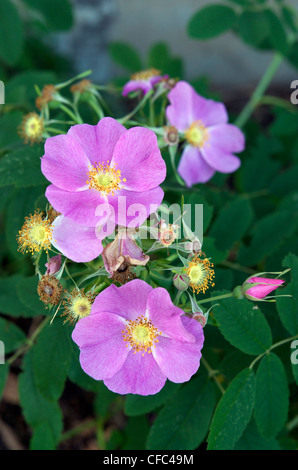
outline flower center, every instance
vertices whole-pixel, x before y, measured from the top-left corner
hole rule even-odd
[[[86,298],[83,297],[76,299],[73,303],[72,307],[74,315],[79,318],[81,318],[85,317],[89,315],[91,311],[91,302]]]
[[[159,76],[161,72],[158,70],[154,68],[150,68],[150,69],[142,71],[136,73],[131,76],[131,80],[136,80],[134,81],[143,80],[148,80],[153,77],[155,76]]]
[[[43,119],[39,117],[37,113],[33,112],[24,116],[22,122],[20,126],[19,133],[26,143],[30,142],[32,145],[34,142],[38,142],[42,140],[42,137],[44,128]]]
[[[134,321],[130,320],[127,323],[125,330],[122,331],[124,341],[128,343],[127,346],[130,345],[135,353],[141,350],[143,357],[145,352],[151,353],[151,348],[155,347],[154,343],[158,342],[157,336],[162,333],[156,328],[154,326],[151,321],[147,319],[142,315]]]
[[[194,259],[188,263],[187,274],[190,280],[190,285],[193,290],[198,293],[202,292],[204,293],[211,285],[213,288],[214,284],[213,279],[215,274],[213,269],[213,264],[207,259],[201,259],[196,255]]]
[[[90,189],[92,188],[97,190],[101,192],[102,196],[106,196],[110,194],[114,196],[115,191],[117,191],[122,188],[121,181],[126,182],[126,178],[121,179],[121,171],[117,170],[113,167],[107,162],[106,164],[102,163],[95,163],[89,171],[87,183]]]
[[[32,215],[25,218],[25,222],[22,228],[19,232],[17,239],[19,246],[19,250],[24,253],[31,252],[32,254],[38,252],[44,248],[47,252],[51,246],[51,242],[53,227],[48,219],[43,219],[42,215],[38,210]]]
[[[185,135],[186,139],[190,145],[201,148],[205,144],[208,139],[208,133],[207,129],[203,124],[202,122],[198,120],[192,123],[189,128],[185,131]]]

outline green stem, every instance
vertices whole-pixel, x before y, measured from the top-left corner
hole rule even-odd
[[[212,368],[203,356],[201,357],[201,361],[204,366],[208,372],[210,378],[212,378],[223,395],[225,392],[225,391],[221,384],[216,375],[217,373],[218,372],[212,369]]]
[[[145,104],[152,95],[153,92],[151,91],[145,94],[145,95],[135,108],[129,113],[125,116],[123,118],[117,119],[119,123],[123,124],[127,121],[139,111]]]
[[[233,292],[217,296],[211,297],[207,299],[204,299],[200,301],[198,301],[199,306],[200,305],[207,302],[211,302],[216,301],[221,299],[233,297]]]
[[[234,124],[239,127],[242,128],[250,117],[254,110],[259,105],[260,101],[263,96],[273,77],[275,75],[283,60],[283,56],[279,53],[275,53],[272,60],[264,74],[255,90],[250,99],[236,120]]]
[[[50,322],[51,318],[49,317],[45,317],[44,319],[32,334],[30,338],[26,339],[25,343],[22,345],[20,347],[8,360],[7,362],[8,364],[12,364],[17,358],[28,350],[32,347],[36,339],[45,326]]]
[[[274,344],[263,353],[261,354],[253,360],[249,367],[251,369],[252,369],[256,362],[260,359],[267,354],[268,354],[274,349],[280,346],[297,338],[298,338],[298,333],[297,335],[287,338],[278,342]]]

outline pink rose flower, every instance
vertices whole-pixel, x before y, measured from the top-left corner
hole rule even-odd
[[[177,170],[180,175],[189,187],[197,183],[204,183],[210,180],[216,171],[223,173],[231,173],[238,169],[241,163],[240,159],[232,153],[236,152],[240,152],[244,150],[245,141],[244,136],[238,127],[228,123],[228,116],[225,106],[221,103],[203,97],[197,94],[193,87],[185,81],[181,81],[169,92],[168,97],[170,104],[166,110],[166,115],[169,123],[185,135],[186,143]]]
[[[164,79],[168,79],[168,75],[162,76],[160,71],[152,68],[133,74],[128,82],[124,85],[122,93],[123,96],[127,96],[130,93],[138,91],[141,91],[143,95],[146,95],[149,91],[153,89],[155,85]]]
[[[163,288],[153,288],[144,281],[135,279],[120,287],[111,285],[98,295],[93,303],[90,315],[78,321],[72,334],[73,339],[80,349],[80,362],[83,370],[96,380],[103,380],[105,385],[112,391],[119,394],[131,394],[148,395],[155,394],[161,390],[167,379],[176,383],[187,382],[199,367],[204,338],[203,330],[200,323],[190,318],[183,316],[184,312],[173,304],[167,291]]]
[[[244,285],[244,290],[245,290],[244,294],[248,299],[253,300],[258,300],[263,299],[269,294],[284,283],[285,281],[281,279],[274,279],[261,277],[255,276],[257,277],[252,277],[247,280]],[[248,286],[252,285],[252,287]]]
[[[141,127],[135,127],[128,130],[113,118],[107,117],[100,120],[97,125],[81,124],[72,126],[66,135],[59,135],[48,138],[45,143],[45,153],[41,161],[41,169],[46,178],[52,183],[46,190],[46,197],[55,209],[70,220],[87,227],[95,227],[106,221],[107,213],[116,225],[135,227],[141,225],[147,217],[159,207],[163,198],[163,191],[159,185],[164,181],[166,174],[166,166],[159,150],[155,133],[148,129]]]

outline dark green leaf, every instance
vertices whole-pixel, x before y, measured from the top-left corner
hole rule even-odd
[[[47,429],[47,440],[56,444],[60,437],[62,429],[62,414],[59,405],[55,402],[46,399],[40,392],[36,386],[36,377],[35,377],[32,363],[33,359],[32,357],[33,351],[32,349],[30,352],[26,354],[23,364],[23,371],[19,377],[19,387],[20,401],[23,412],[23,414],[28,425],[38,432],[42,429]]]
[[[243,41],[254,47],[260,47],[264,40],[270,36],[270,29],[265,15],[263,11],[245,11],[239,16],[238,25],[238,32]]]
[[[174,384],[173,382],[167,381],[165,385],[162,390],[158,393],[154,395],[147,396],[131,395],[127,395],[125,403],[125,413],[129,416],[134,416],[144,414],[152,411],[165,403],[173,394],[179,388],[179,384]]]
[[[48,29],[54,31],[59,31],[71,29],[73,22],[72,3],[68,0],[25,0],[25,3],[31,8],[39,12],[43,15],[44,21]]]
[[[2,0],[0,3],[0,58],[6,63],[11,66],[17,63],[21,55],[23,47],[23,25],[16,6],[9,0]]]
[[[115,62],[127,70],[131,72],[139,72],[142,68],[142,63],[138,53],[132,46],[123,42],[112,42],[109,46],[109,51],[112,58]]]
[[[14,275],[0,279],[0,309],[1,313],[10,315],[14,317],[31,317],[37,314],[34,311],[23,304],[20,300],[17,294],[17,284],[24,278],[20,275]]]
[[[289,399],[289,393],[286,373],[283,365],[280,359],[275,354],[271,353],[264,356],[258,368],[256,376],[256,392],[255,417],[258,428],[262,435],[266,438],[274,437],[283,427],[287,419]]]
[[[281,295],[288,295],[291,297],[277,297],[276,302],[277,308],[279,315],[284,327],[288,330],[291,335],[295,335],[298,334],[298,257],[291,253],[283,260],[283,266],[286,268],[291,268],[291,282],[284,288],[279,290]]]
[[[235,242],[241,239],[246,232],[252,221],[253,215],[252,209],[249,200],[242,198],[235,198],[233,201],[222,207],[215,221],[212,225],[209,233],[210,237],[214,238],[217,247],[224,250],[232,247]]]
[[[246,354],[257,355],[262,353],[268,349],[272,343],[272,337],[270,328],[266,319],[257,306],[252,302],[246,299],[227,298],[220,301],[218,305],[213,309],[213,313],[223,335],[231,344]]]
[[[286,54],[288,50],[288,46],[287,35],[279,18],[273,11],[268,9],[263,12],[269,24],[270,36],[270,40],[275,50],[276,50],[282,54]]]
[[[255,423],[254,420],[251,420],[240,439],[237,442],[233,450],[280,450],[280,446],[278,442],[275,438],[271,438],[267,439],[262,436],[259,432]]]
[[[5,350],[6,354],[11,352],[15,350],[25,341],[26,337],[22,330],[18,326],[11,322],[0,317],[0,341],[4,342]]]
[[[21,303],[23,303],[26,308],[32,310],[37,315],[48,315],[49,311],[45,309],[44,305],[40,299],[37,292],[38,280],[38,276],[33,276],[29,277],[23,278],[17,283],[17,294],[19,299]]]
[[[255,376],[253,371],[249,369],[244,369],[240,374],[236,376],[227,389],[218,404],[214,414],[210,429],[210,433],[208,439],[208,450],[229,450],[233,449],[236,442],[241,436],[247,425],[250,420],[255,400]]]
[[[233,28],[236,22],[237,17],[233,8],[219,4],[212,4],[204,7],[196,13],[193,16],[188,24],[188,34],[192,37],[202,40],[206,40],[217,36]]]
[[[193,379],[176,392],[166,404],[157,417],[152,426],[148,437],[147,448],[151,450],[187,450],[195,449],[204,439],[207,433],[215,404],[215,395],[214,384],[208,380],[204,374]]]
[[[65,325],[57,318],[50,324],[46,325],[40,334],[33,350],[33,362],[34,374],[36,378],[35,383],[37,388],[44,397],[50,400],[57,400],[61,395],[63,391],[67,375],[70,362],[71,351],[70,333],[69,328]]]

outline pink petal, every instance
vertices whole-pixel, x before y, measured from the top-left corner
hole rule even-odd
[[[174,305],[169,294],[165,288],[155,288],[150,293],[147,300],[147,311],[150,319],[155,327],[160,331],[162,335],[178,341],[186,341],[192,343],[196,342],[194,336],[185,329],[182,323],[182,315],[184,311]]]
[[[53,185],[49,185],[46,190],[46,197],[54,208],[68,218],[79,224],[91,227],[100,224],[105,224],[112,215],[111,212],[112,207],[101,197],[100,192],[92,189],[88,189],[85,191],[77,192],[65,191]]]
[[[72,338],[80,349],[80,362],[83,370],[90,376],[96,380],[101,380],[112,377],[119,371],[126,359],[129,351],[123,339],[122,331],[124,328],[124,322],[121,317],[103,312],[99,315],[94,315],[83,318],[78,321],[72,333]]]
[[[139,192],[128,191],[123,189],[119,191],[113,196],[108,196],[108,202],[111,206],[111,212],[115,212],[115,224],[132,228],[138,227],[144,223],[148,216],[158,209],[164,197],[164,192],[159,186],[147,191]]]
[[[203,346],[204,338],[202,326],[195,320],[183,316],[183,323],[186,329],[191,330],[190,334],[196,338],[196,343],[190,343],[176,340],[164,337],[160,337],[159,341],[153,351],[153,355],[163,374],[170,380],[176,383],[180,383],[188,381],[197,371],[200,365],[201,351]]]
[[[69,135],[57,135],[47,139],[45,143],[45,153],[41,160],[41,171],[48,180],[59,188],[70,191],[79,191],[87,188],[87,179],[88,169],[90,166],[90,162],[86,154],[79,144]]]
[[[147,352],[143,357],[141,352],[134,353],[130,351],[122,368],[111,378],[104,380],[104,384],[112,391],[119,394],[135,394],[147,396],[158,393],[163,387],[166,381],[166,378],[160,370],[153,356]]]
[[[242,152],[245,147],[245,138],[243,133],[238,127],[231,124],[223,124],[208,128],[208,143],[211,147],[215,146],[221,149],[227,153]]]
[[[215,171],[203,158],[198,148],[188,145],[184,148],[177,170],[179,174],[184,180],[188,187],[198,183],[204,183],[210,180],[214,176]]]
[[[257,283],[259,284],[255,286],[250,288],[246,291],[246,295],[259,299],[263,299],[264,298],[273,291],[277,288],[284,283],[284,281],[280,279],[273,279],[256,277],[252,277],[246,282],[249,283]]]
[[[120,137],[115,147],[112,162],[121,172],[121,178],[125,178],[127,182],[123,183],[125,188],[134,191],[146,191],[156,187],[163,182],[166,176],[166,166],[158,147],[157,138],[154,132],[148,129],[140,127],[135,127],[130,129]]]
[[[97,125],[81,124],[73,126],[69,129],[68,134],[72,139],[76,140],[81,147],[82,148],[92,164],[111,161],[114,149],[115,146],[121,135],[126,132],[126,128],[114,119],[109,117],[105,117],[100,120]]]
[[[148,296],[153,289],[151,286],[144,281],[137,279],[135,279],[120,287],[117,287],[113,284],[108,287],[97,296],[92,306],[91,315],[100,313],[101,312],[110,312],[118,315],[128,320],[133,320],[146,313],[146,305]]]
[[[196,343],[189,343],[172,339],[170,338],[160,337],[158,342],[153,350],[153,355],[163,374],[172,382],[179,383],[188,381],[197,371],[200,365],[201,351],[204,341],[203,329],[199,322],[190,318],[183,317],[183,323],[186,329],[189,328],[196,339]],[[191,329],[190,324],[192,324]]]
[[[130,80],[125,84],[123,88],[122,95],[126,97],[128,94],[137,91],[142,91],[144,95],[149,92],[152,88],[152,84],[148,81],[140,80]]]
[[[208,140],[207,142],[201,149],[201,153],[206,163],[215,170],[224,173],[230,173],[236,171],[240,167],[241,163],[240,159],[234,155],[230,154],[218,147],[213,146],[208,144]]]
[[[53,230],[52,245],[60,251],[65,256],[75,262],[88,262],[96,258],[101,254],[103,247],[101,242],[109,233],[98,232],[95,227],[86,227],[78,224],[62,216],[58,216],[54,221],[53,225],[54,229]]]

